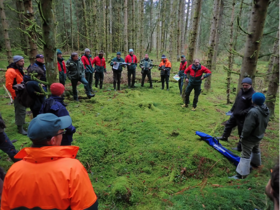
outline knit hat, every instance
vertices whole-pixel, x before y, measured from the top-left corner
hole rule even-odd
[[[117,52],[117,55],[121,55],[121,52]]]
[[[251,78],[247,77],[243,79],[241,84],[246,83],[252,85],[252,81]]]
[[[257,92],[252,95],[252,99],[253,103],[260,106],[264,104],[265,100],[265,95],[263,93]]]
[[[163,59],[166,59],[166,56],[164,55],[163,54],[161,58]]]
[[[64,85],[63,85],[60,83],[53,83],[52,85],[51,83],[50,90],[52,94],[53,95],[58,96],[62,95],[65,89]]]
[[[13,62],[15,63],[22,59],[24,59],[22,56],[16,55],[14,56],[13,57]]]
[[[100,49],[99,54],[103,54],[105,53],[101,50]]]
[[[86,48],[84,51],[86,54],[86,52],[90,52],[90,49]]]
[[[134,51],[133,49],[129,49],[129,53],[131,52],[135,52]]]
[[[62,53],[60,49],[57,49],[57,55],[59,54],[63,54]]]

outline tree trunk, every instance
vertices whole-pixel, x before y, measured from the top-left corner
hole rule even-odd
[[[267,86],[269,81],[270,81],[270,78],[272,74],[272,70],[274,66],[274,60],[276,52],[277,52],[279,38],[278,40],[278,33],[276,39],[276,40],[273,47],[273,53],[270,58],[268,68],[268,70],[264,78],[265,83],[265,87]]]
[[[140,0],[140,18],[141,16],[140,25],[140,59],[144,58],[143,57],[143,39],[144,33],[143,35],[144,23],[144,0]]]
[[[273,49],[274,50],[273,53],[274,53],[271,57],[271,58],[273,61],[272,71],[271,71],[269,79],[269,84],[267,92],[267,95],[266,104],[270,110],[270,117],[274,117],[275,109],[275,104],[277,97],[278,94],[277,94],[279,86],[279,43],[278,45],[279,39],[279,31],[278,31],[275,43]]]
[[[112,45],[113,47],[112,38],[112,32],[113,28],[112,24],[113,22],[112,17],[113,19],[112,14],[113,16],[112,9],[112,0],[109,1],[110,9],[109,7],[110,11],[109,24],[110,24],[109,35],[109,52],[112,53]]]
[[[87,8],[85,0],[82,0],[83,10],[84,21],[85,37],[86,39],[87,47],[89,47],[89,40],[88,25],[88,19],[86,9]]]
[[[265,22],[267,11],[268,6],[270,1],[264,0],[255,0],[252,4],[251,17],[249,23],[249,31],[247,32],[245,31],[247,35],[247,38],[245,48],[245,52],[243,57],[238,87],[239,90],[241,86],[241,82],[243,78],[249,76],[253,81],[253,87],[255,83],[255,77],[256,69],[259,53],[261,42],[261,41],[263,34],[263,30]]]
[[[92,43],[93,41],[93,47],[92,52],[95,53],[98,49],[97,34],[97,20],[96,22],[97,14],[97,3],[96,1],[98,0],[93,0],[93,9],[92,7],[93,15],[93,38]]]
[[[128,23],[128,15],[127,13],[128,9],[127,11],[128,7],[127,9],[128,5],[128,0],[124,0],[124,44],[125,48],[124,51],[127,52],[128,50],[128,27],[127,29]]]
[[[29,38],[29,43],[30,49],[28,54],[30,62],[30,64],[33,64],[35,61],[37,53],[37,45],[36,41],[37,41],[36,35],[34,29],[35,31],[35,26],[33,23],[35,22],[34,18],[34,14],[33,10],[32,1],[30,0],[24,0],[24,5],[25,11],[24,15],[26,19],[24,25],[25,23],[26,28]]]
[[[185,20],[184,22],[185,12],[185,0],[181,1],[182,4],[181,5],[181,24],[180,29],[181,27],[180,31],[181,29],[181,40],[180,38],[181,43],[180,45],[181,55],[185,54],[184,53],[184,24]]]
[[[161,48],[160,46],[161,52],[160,50],[161,54],[163,54],[165,41],[165,22],[166,12],[165,12],[166,10],[165,5],[166,5],[165,1],[161,1],[162,5],[161,20]]]
[[[149,52],[151,52],[153,47],[153,23],[152,25],[153,19],[153,9],[154,3],[153,5],[153,0],[150,0],[150,28],[149,26],[150,30],[150,43]]]
[[[135,50],[136,41],[135,37],[136,39],[135,24],[135,0],[130,2],[132,3],[131,6],[132,6],[131,10],[132,14],[131,19],[132,17],[131,24],[131,39],[132,45],[131,45],[134,50]]]
[[[65,4],[63,4],[63,9],[64,23],[65,36],[66,44],[66,50],[68,53],[69,48],[68,47],[68,36],[66,24],[65,9]]]
[[[26,29],[24,23],[23,12],[24,14],[24,8],[23,1],[21,0],[17,0],[16,3],[16,5],[18,13],[19,23],[19,27],[21,30],[21,48],[25,55],[28,55],[29,50],[28,35],[25,33]]]
[[[40,14],[42,18],[42,29],[44,45],[43,51],[44,50],[45,61],[46,69],[47,69],[46,73],[48,85],[49,86],[53,83],[57,82],[57,63],[56,50],[55,35],[56,37],[53,9],[53,0],[40,0],[39,4],[39,8]]]
[[[171,1],[170,9],[172,11],[170,12],[171,16],[170,18],[171,18],[170,32],[169,43],[169,58],[172,63],[173,59],[173,55],[174,35],[174,31],[176,31],[175,28],[176,14],[176,10],[177,2],[178,1],[175,0]]]
[[[179,6],[178,10],[177,23],[177,54],[176,52],[177,56],[176,57],[177,61],[180,61],[180,44],[181,42],[180,43],[181,36],[180,38],[181,32],[181,13],[182,7],[181,9],[182,1],[183,0],[178,0],[178,4]]]
[[[219,19],[219,9],[221,0],[215,0],[214,2],[213,15],[210,32],[210,36],[208,46],[207,60],[206,67],[211,70],[212,70],[212,65],[214,52],[215,44],[215,40],[217,28],[217,24]],[[209,77],[205,79],[204,86],[204,88],[207,92],[211,87],[211,76],[209,76]]]
[[[110,1],[108,0],[106,0],[106,25],[105,23],[106,31],[106,37],[105,54],[106,60],[108,60],[109,48],[109,40],[110,34],[109,36],[110,32],[110,27],[109,23],[110,25],[109,12],[109,7]]]
[[[8,30],[8,24],[7,22],[5,13],[4,8],[3,1],[5,0],[0,0],[0,13],[1,21],[4,32],[5,45],[7,57],[7,60],[9,64],[13,62],[12,54],[11,49],[10,40]]]
[[[72,10],[72,0],[70,0],[70,23],[71,27],[70,25],[71,29],[71,48],[73,52],[73,25]]]
[[[186,18],[185,29],[184,40],[184,44],[188,43],[187,42],[187,35],[188,29],[189,15],[190,7],[191,5],[190,4],[191,0],[187,0],[187,11]]]

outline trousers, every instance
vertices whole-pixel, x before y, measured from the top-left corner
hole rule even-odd
[[[91,92],[94,91],[92,89],[93,77],[93,73],[87,72],[85,73],[85,77],[88,82],[89,87]],[[86,90],[86,87],[85,88]]]
[[[15,116],[15,121],[16,125],[21,126],[24,124],[25,124],[26,108],[27,107],[25,107],[18,102],[17,98],[14,99]]]
[[[199,96],[201,91],[201,84],[197,84],[199,85],[195,84],[195,85],[189,82],[185,92],[185,104],[188,105],[189,103],[189,98],[190,94],[194,88],[194,92],[196,93],[194,93],[193,106],[195,108],[197,107],[198,99]]]
[[[136,70],[135,69],[133,70],[128,70],[127,77],[128,75],[128,87],[134,87],[135,82]]]
[[[117,89],[120,90],[121,76],[121,71],[115,70],[113,72],[113,81],[114,89],[116,89],[116,83],[118,87]]]
[[[100,80],[100,89],[102,89],[103,81],[104,77],[104,73],[102,72],[95,72],[95,87],[97,88]]]
[[[85,90],[86,90],[86,94],[89,95],[90,93],[89,85],[88,84],[87,80],[83,77],[82,77],[78,79],[73,79],[71,80],[72,88],[74,99],[75,100],[79,99],[78,98],[77,91],[77,85],[79,81],[84,84]]]
[[[152,87],[152,83],[151,72],[149,70],[147,71],[148,70],[142,72],[142,81],[141,85],[143,88],[144,82],[144,81],[147,75],[150,85],[150,87]]]

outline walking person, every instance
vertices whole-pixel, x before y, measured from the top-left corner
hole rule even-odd
[[[185,80],[185,75],[184,73],[187,68],[187,62],[184,55],[183,56],[182,54],[181,59],[179,70],[178,75],[180,78],[178,82],[179,90],[180,90],[180,94],[182,97],[182,90]]]
[[[106,73],[106,62],[104,56],[103,58],[104,52],[101,50],[98,55],[92,61],[92,65],[95,65],[95,71],[94,69],[95,75],[95,86],[97,89],[98,85],[99,83],[100,85],[100,89],[102,89],[104,77],[104,73]]]
[[[161,75],[162,90],[164,90],[164,82],[166,82],[166,89],[169,90],[169,79],[171,67],[171,62],[167,59],[165,55],[162,55],[162,60],[159,66],[159,70],[161,70],[160,76]]]
[[[64,85],[65,85],[66,77],[66,66],[63,56],[62,58],[62,53],[58,48],[57,53],[57,64],[59,72],[59,82]]]
[[[89,84],[90,91],[93,92],[92,87],[93,79],[93,75],[94,69],[92,65],[92,60],[93,60],[91,55],[90,53],[90,49],[86,48],[84,52],[84,54],[81,58],[82,63],[84,64],[85,72],[85,77]]]
[[[114,58],[112,60],[110,64],[112,66],[113,76],[113,82],[115,92],[116,90],[116,84],[117,86],[117,90],[120,90],[121,76],[123,68],[123,65],[121,65],[124,61],[123,57],[122,59],[121,57],[121,53],[119,52],[117,52],[117,56]],[[115,70],[114,65],[117,65],[117,67]]]
[[[141,69],[142,76],[142,80],[141,87],[145,86],[144,85],[144,81],[146,76],[148,77],[150,85],[150,89],[151,88],[153,87],[152,82],[151,74],[151,70],[153,67],[152,60],[150,60],[148,54],[145,54],[145,57],[142,61],[141,59],[140,65],[139,65],[142,70]]]
[[[127,66],[128,70],[127,68],[128,73],[127,71],[128,81],[128,88],[135,88],[135,84],[136,70],[137,65],[138,61],[136,56],[134,55],[134,51],[133,49],[129,49],[129,53],[125,58],[125,62],[129,64]]]

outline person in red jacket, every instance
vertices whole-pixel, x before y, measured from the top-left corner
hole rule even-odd
[[[184,78],[185,78],[184,72],[187,68],[187,62],[184,55],[181,56],[181,61],[179,69],[178,75],[180,78],[178,82],[180,93],[181,97],[182,95],[182,90],[184,82]]]
[[[191,65],[186,69],[184,73],[186,76],[186,82],[188,82],[188,85],[185,91],[185,104],[181,106],[184,107],[188,107],[189,101],[189,97],[192,90],[194,89],[195,93],[193,101],[193,106],[192,111],[195,111],[197,106],[198,98],[201,91],[201,86],[202,80],[211,75],[211,71],[205,67],[201,65],[199,59],[195,59],[192,65]],[[202,74],[205,73],[205,75]]]
[[[137,62],[138,62],[137,58],[134,54],[134,53],[133,49],[129,49],[129,53],[125,58],[125,62],[129,64],[127,65],[128,69],[128,88],[134,88],[136,72]],[[131,80],[131,74],[132,76],[132,83]]]
[[[64,85],[65,85],[66,75],[66,67],[64,59],[62,56],[62,53],[58,48],[57,53],[57,64],[59,72],[59,82]]]
[[[102,89],[103,82],[104,76],[104,71],[106,74],[106,65],[105,58],[103,56],[104,52],[101,50],[99,53],[99,55],[95,57],[92,61],[92,65],[95,64],[95,71],[94,69],[95,75],[95,87],[97,88],[99,81],[100,79],[100,89]]]
[[[90,49],[86,48],[84,52],[85,52],[84,54],[81,58],[82,63],[84,64],[85,72],[85,77],[89,84],[90,90],[92,92],[93,92],[92,88],[93,76],[94,69],[92,65],[92,60],[93,60],[91,55],[90,53]]]

